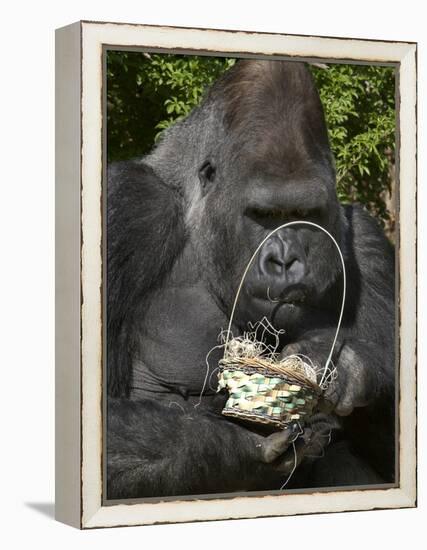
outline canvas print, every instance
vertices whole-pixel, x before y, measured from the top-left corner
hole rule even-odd
[[[225,495],[392,486],[396,480],[396,442],[395,231],[396,217],[395,142],[396,126],[395,71],[393,66],[309,62],[272,58],[236,58],[110,49],[105,51],[106,176],[105,403],[106,424],[105,483],[107,501],[220,494]]]

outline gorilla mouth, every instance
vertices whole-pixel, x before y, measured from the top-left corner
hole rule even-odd
[[[309,293],[307,286],[302,284],[297,284],[288,286],[281,290],[282,291],[275,292],[273,288],[268,286],[263,285],[262,289],[260,288],[248,288],[248,295],[266,302],[277,303],[293,306],[301,305],[305,303]]]
[[[289,335],[302,316],[311,315],[312,307],[308,301],[309,294],[309,289],[306,285],[298,284],[279,288],[277,284],[269,286],[264,283],[262,286],[258,280],[258,285],[248,285],[244,293],[241,298],[239,306],[239,316],[241,320],[255,322],[259,320],[263,317],[267,317],[276,328],[284,328]]]
[[[302,285],[295,285],[292,287],[288,287],[281,293],[277,299],[280,302],[288,304],[301,304],[305,302],[307,295],[307,288]]]

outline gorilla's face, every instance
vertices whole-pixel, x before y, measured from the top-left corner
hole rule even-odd
[[[326,290],[334,280],[338,271],[337,261],[338,257],[334,246],[325,234],[312,226],[300,224],[282,228],[266,241],[253,260],[244,283],[238,305],[238,314],[241,319],[254,322],[265,316],[278,328],[285,328],[288,334],[292,334],[298,328],[302,326],[306,329],[319,322],[319,305]],[[295,202],[295,208],[290,209],[263,203],[263,198],[278,195],[266,185],[267,192],[255,201],[250,201],[243,213],[242,220],[243,234],[251,245],[251,250],[256,250],[258,244],[275,228],[290,221],[311,221],[325,228],[331,225],[326,204],[322,205],[320,201],[312,207],[305,201]],[[279,194],[284,203],[295,195],[291,189],[284,188]],[[247,253],[239,261],[239,274],[243,273],[242,263],[247,261]],[[317,183],[321,189],[321,181]]]
[[[246,265],[259,245],[275,228],[292,221],[310,221],[322,226],[338,238],[337,231],[338,208],[333,194],[329,190],[327,178],[319,169],[314,174],[295,175],[295,179],[285,180],[279,176],[271,175],[268,171],[256,173],[249,165],[247,171],[242,168],[241,178],[234,178],[234,186],[224,186],[226,191],[212,194],[205,203],[211,216],[206,217],[207,238],[212,234],[211,249],[204,249],[209,252],[210,262],[208,273],[217,275],[208,277],[215,294],[221,298],[226,307],[230,308]],[[240,320],[256,322],[266,315],[276,328],[285,328],[289,335],[298,327],[308,327],[319,322],[319,306],[326,291],[336,279],[340,269],[339,257],[332,241],[321,231],[311,226],[302,224],[280,229],[266,241],[253,260],[246,277],[238,303],[237,315]]]
[[[272,61],[241,61],[214,85],[200,109],[193,116],[193,125],[200,118],[205,121],[198,135],[199,143],[193,142],[193,147],[197,152],[197,181],[192,183],[188,211],[188,223],[202,262],[206,281],[212,293],[229,313],[239,282],[247,263],[261,241],[275,228],[289,221],[304,220],[315,222],[329,231],[339,240],[338,232],[340,211],[336,195],[334,173],[321,103],[307,67],[299,63]],[[337,278],[340,270],[339,258],[332,242],[322,231],[302,225],[283,229],[265,243],[252,265],[245,282],[239,303],[237,315],[241,322],[256,321],[266,315],[277,328],[284,328],[291,333],[299,326],[309,323],[319,314],[319,305],[325,292]]]

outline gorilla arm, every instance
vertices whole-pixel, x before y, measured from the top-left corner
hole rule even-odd
[[[136,401],[125,399],[108,399],[107,441],[108,474],[107,497],[111,499],[215,493],[244,490],[279,489],[296,466],[293,448],[288,449],[297,434],[290,428],[265,436],[254,433],[212,412],[198,411],[191,407],[169,406],[167,401],[160,402],[148,399]],[[305,455],[319,450],[319,442],[308,430],[304,441],[300,437],[296,443],[298,464]]]

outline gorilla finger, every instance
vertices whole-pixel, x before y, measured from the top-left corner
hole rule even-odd
[[[212,408],[216,410],[221,411],[225,406],[229,396],[228,397],[228,392],[224,390],[220,390],[222,391],[215,393],[212,399]]]
[[[331,400],[323,396],[319,399],[317,406],[317,409],[320,413],[324,414],[329,415],[333,412],[336,405],[338,401],[338,397],[337,397],[333,400]]]
[[[322,412],[317,412],[309,418],[307,422],[307,426],[311,429],[313,435],[320,434],[328,432],[332,429],[338,428],[340,424],[336,417]]]
[[[337,387],[335,384],[331,384],[324,392],[322,400],[320,404],[323,412],[328,412],[328,409],[336,407],[339,401],[339,392]]]
[[[305,455],[308,449],[304,441],[299,440],[295,442],[293,447],[289,449],[281,460],[275,465],[275,469],[281,474],[290,474],[295,468],[299,466]]]
[[[293,427],[290,426],[279,432],[276,432],[265,438],[261,444],[261,460],[266,463],[272,463],[287,451],[292,441],[294,432]]]
[[[300,344],[292,344],[288,345],[284,348],[283,348],[279,356],[280,359],[283,359],[291,355],[296,355],[302,353]]]
[[[353,403],[347,398],[345,398],[340,400],[335,408],[335,413],[340,416],[349,416],[352,412],[354,408],[354,407]]]
[[[309,357],[313,357],[313,349],[311,343],[305,341],[301,341],[296,343],[288,345],[283,351],[285,352],[285,356],[294,355],[304,355]]]

